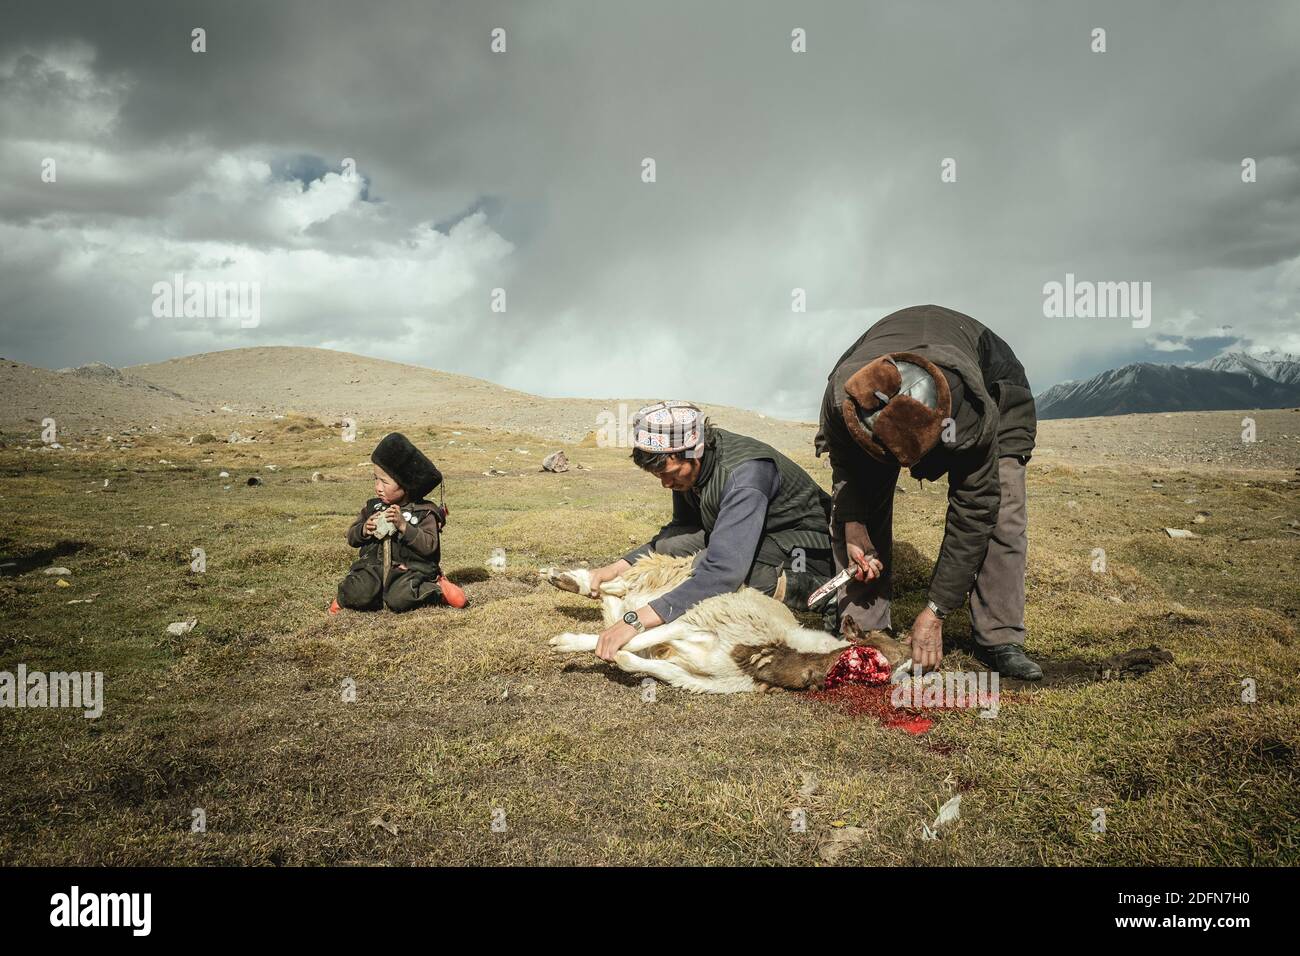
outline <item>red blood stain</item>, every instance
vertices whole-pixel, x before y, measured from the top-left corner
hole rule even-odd
[[[856,717],[872,717],[884,726],[899,728],[910,734],[919,735],[931,730],[935,719],[920,716],[908,710],[894,707],[891,701],[892,685],[885,684],[872,686],[845,684],[831,690],[813,691],[806,694],[807,698],[832,705],[846,714]]]
[[[871,717],[886,727],[896,727],[914,735],[922,734],[930,730],[943,711],[960,709],[953,707],[927,706],[923,712],[932,716],[921,716],[920,709],[895,707],[890,697],[894,685],[883,684],[871,685],[843,684],[830,690],[811,691],[802,696],[834,707],[852,717]],[[1032,695],[1016,694],[1003,691],[999,696],[999,706],[1005,706],[1011,703],[1032,703]]]

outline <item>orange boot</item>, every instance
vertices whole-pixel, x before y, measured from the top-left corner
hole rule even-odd
[[[438,584],[445,603],[454,608],[463,608],[467,606],[468,601],[463,589],[453,583],[445,575],[438,578]]]
[[[328,615],[333,616],[339,614],[341,609],[336,597],[332,601],[328,609]]]

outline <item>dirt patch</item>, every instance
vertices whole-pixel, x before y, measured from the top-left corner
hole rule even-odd
[[[1000,683],[1014,689],[1048,688],[1075,686],[1106,680],[1124,680],[1141,676],[1160,666],[1173,663],[1173,654],[1155,645],[1144,648],[1137,648],[1105,658],[1101,661],[1065,660],[1039,660],[1044,673],[1042,681],[1033,682],[1002,678]]]
[[[536,589],[539,583],[534,575],[526,577],[519,576],[493,575],[485,579],[463,585],[466,594],[472,605],[481,605],[511,598],[530,593]],[[460,579],[452,577],[453,581],[460,583]]]
[[[480,567],[463,567],[458,569],[445,572],[449,578],[462,587],[489,580],[491,576],[489,572]]]

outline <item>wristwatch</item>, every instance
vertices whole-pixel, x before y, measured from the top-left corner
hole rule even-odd
[[[645,632],[645,625],[640,621],[636,611],[634,610],[624,614],[623,621],[634,628],[639,633]]]
[[[946,617],[948,612],[942,609],[930,599],[927,603],[927,608],[942,622]]]

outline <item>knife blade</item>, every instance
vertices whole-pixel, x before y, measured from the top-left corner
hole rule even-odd
[[[856,568],[845,568],[813,592],[808,599],[807,606],[811,610],[826,597],[848,582],[853,576]]]

